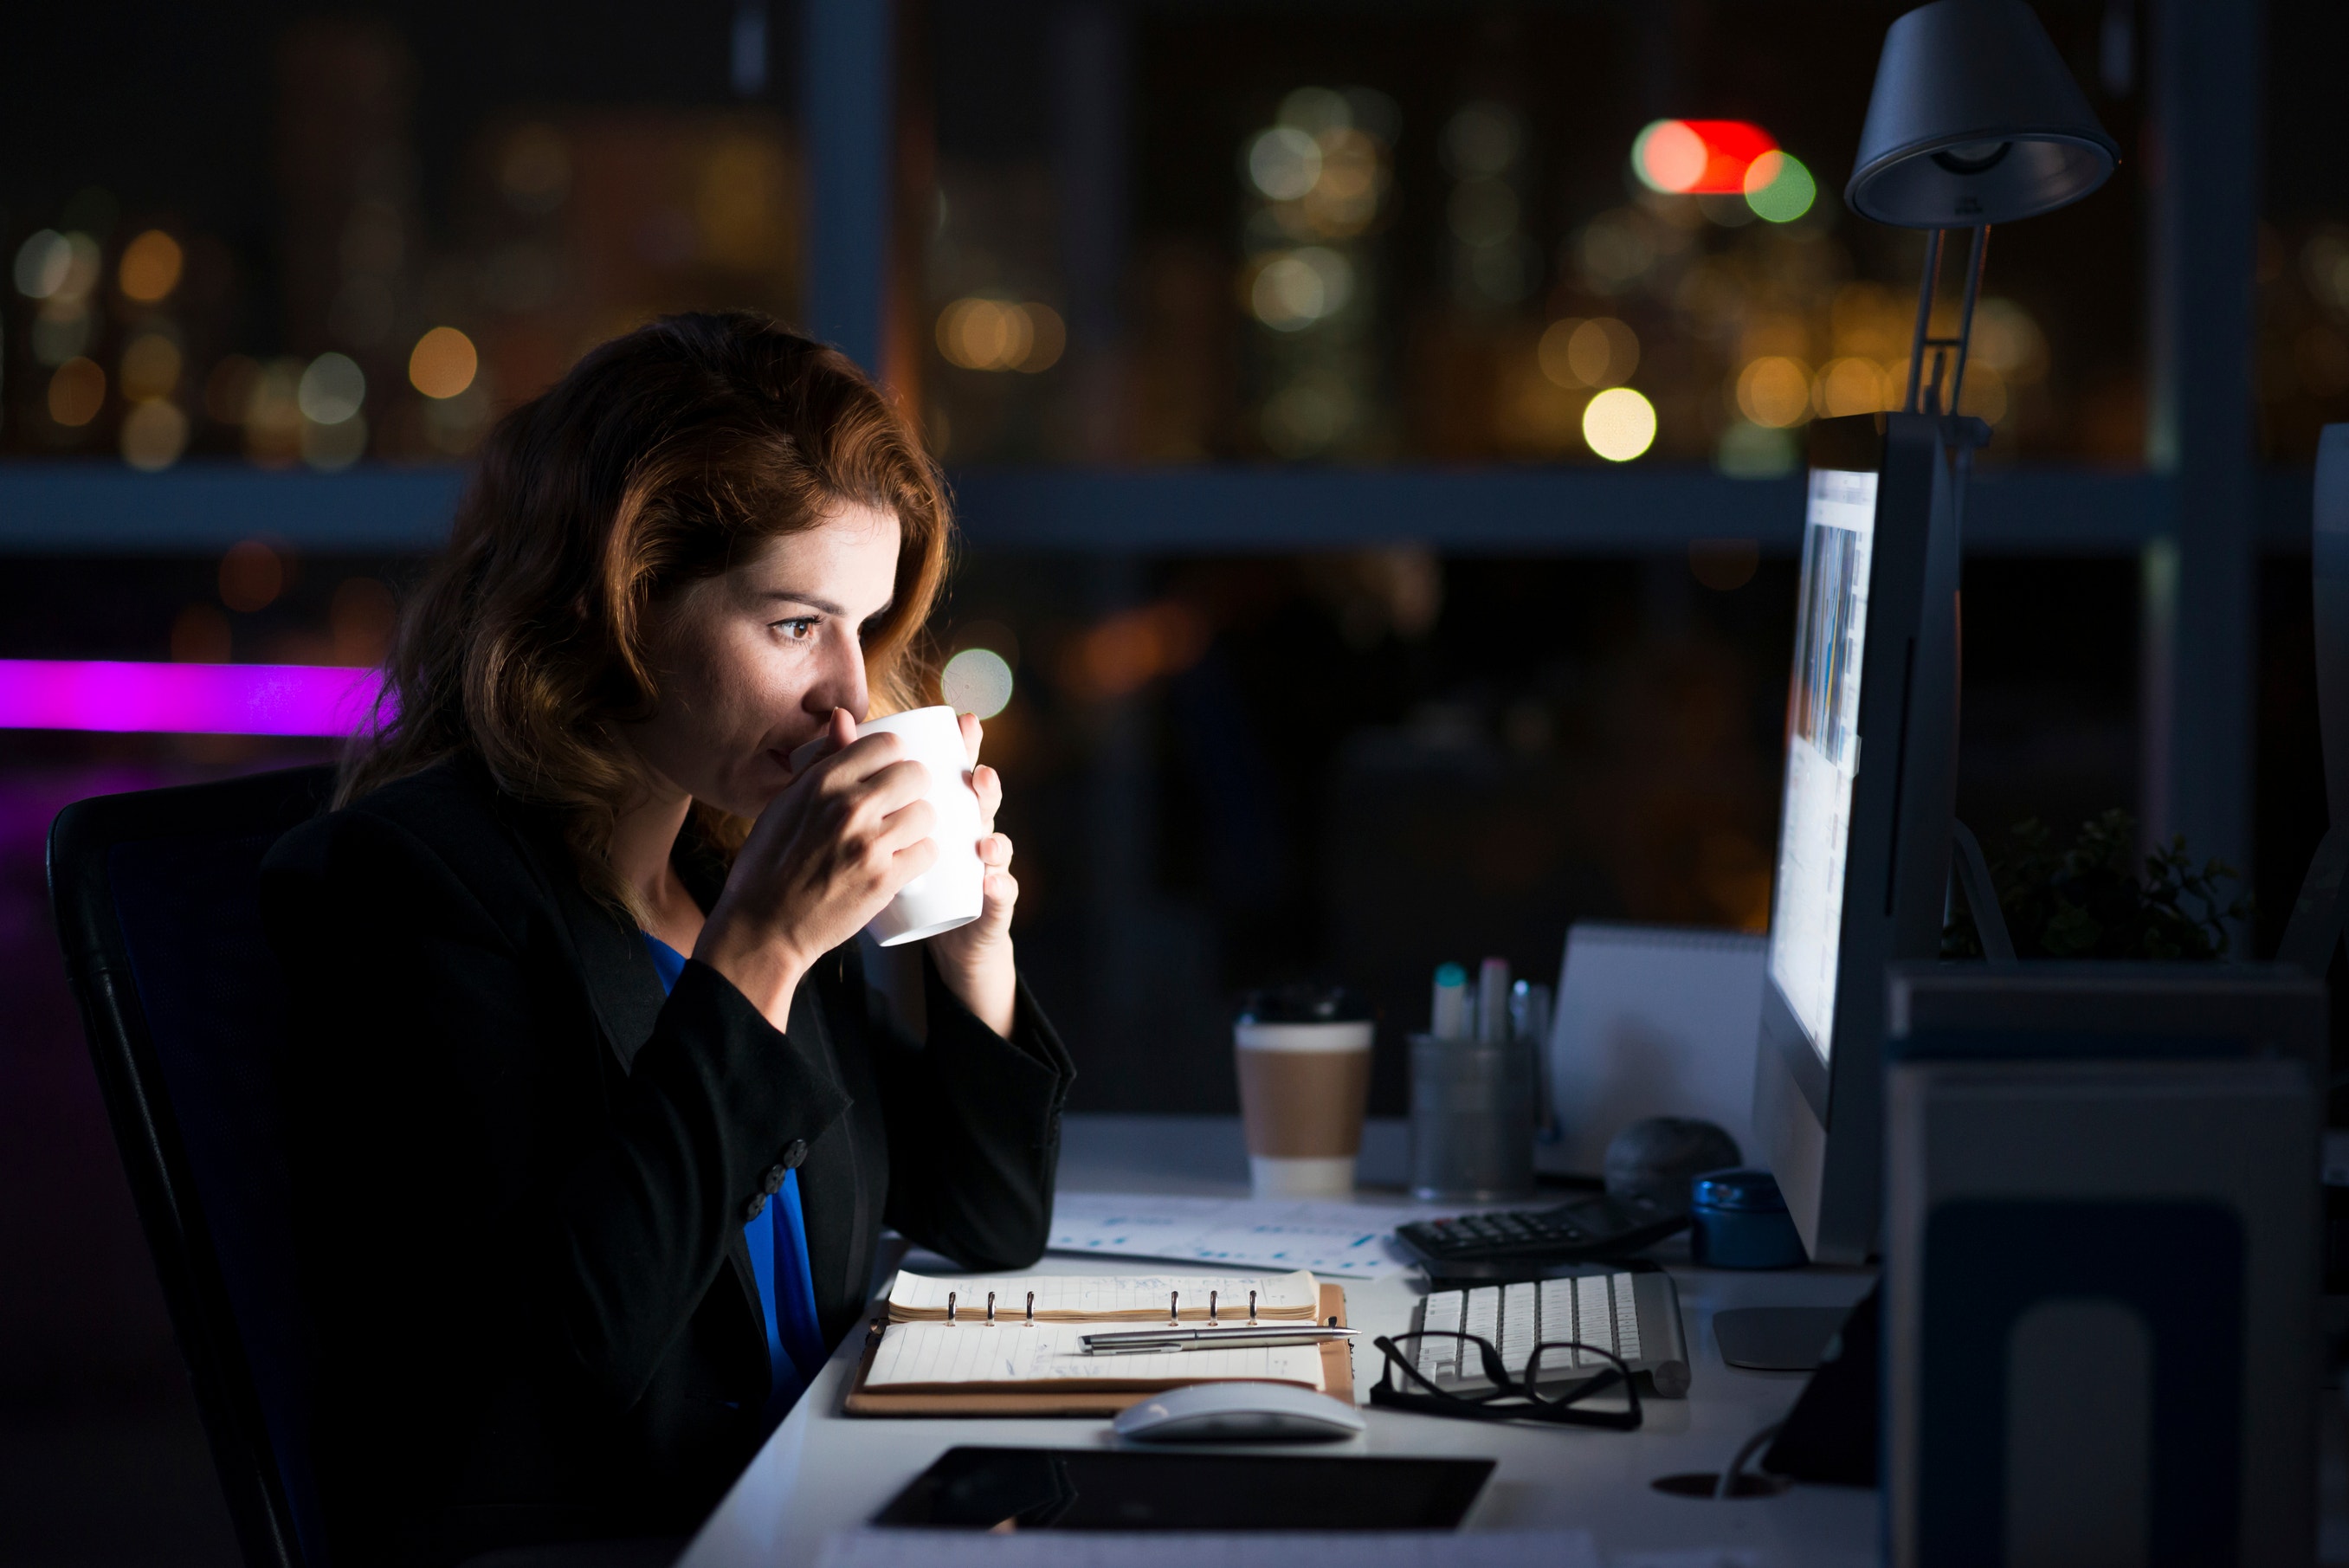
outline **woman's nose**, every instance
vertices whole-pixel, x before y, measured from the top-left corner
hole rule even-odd
[[[840,636],[827,639],[821,672],[803,697],[803,707],[810,713],[828,714],[835,707],[847,710],[860,724],[866,717],[869,707],[869,694],[862,649],[854,637]]]

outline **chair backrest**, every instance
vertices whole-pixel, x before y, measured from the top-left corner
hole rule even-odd
[[[279,835],[323,809],[332,790],[332,769],[316,766],[223,782],[96,798],[67,806],[50,829],[47,868],[57,929],[104,1097],[245,1558],[255,1568],[326,1568],[324,1542],[307,1459],[308,1340],[294,1278],[287,1167],[276,1079],[286,1031],[283,975],[260,923],[259,863]]]

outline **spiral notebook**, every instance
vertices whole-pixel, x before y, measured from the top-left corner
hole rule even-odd
[[[1158,1390],[1208,1380],[1268,1380],[1297,1384],[1352,1403],[1351,1357],[1345,1344],[1202,1349],[1102,1357],[1085,1355],[1080,1336],[1104,1327],[1171,1321],[1199,1326],[1345,1322],[1344,1290],[1301,1272],[1273,1275],[995,1276],[936,1277],[902,1272],[872,1326],[844,1409],[859,1416],[1108,1415]]]

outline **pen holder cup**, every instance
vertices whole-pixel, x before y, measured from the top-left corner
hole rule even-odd
[[[1537,1042],[1529,1037],[1489,1043],[1411,1035],[1411,1189],[1415,1199],[1451,1202],[1501,1202],[1530,1198],[1536,1191],[1533,1161],[1537,1092]]]

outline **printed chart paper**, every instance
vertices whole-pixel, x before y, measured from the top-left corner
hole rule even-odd
[[[1340,1278],[1379,1279],[1413,1266],[1392,1239],[1397,1220],[1421,1217],[1416,1212],[1333,1202],[1106,1194],[1062,1193],[1057,1197],[1049,1249],[1058,1252],[1296,1270]]]

